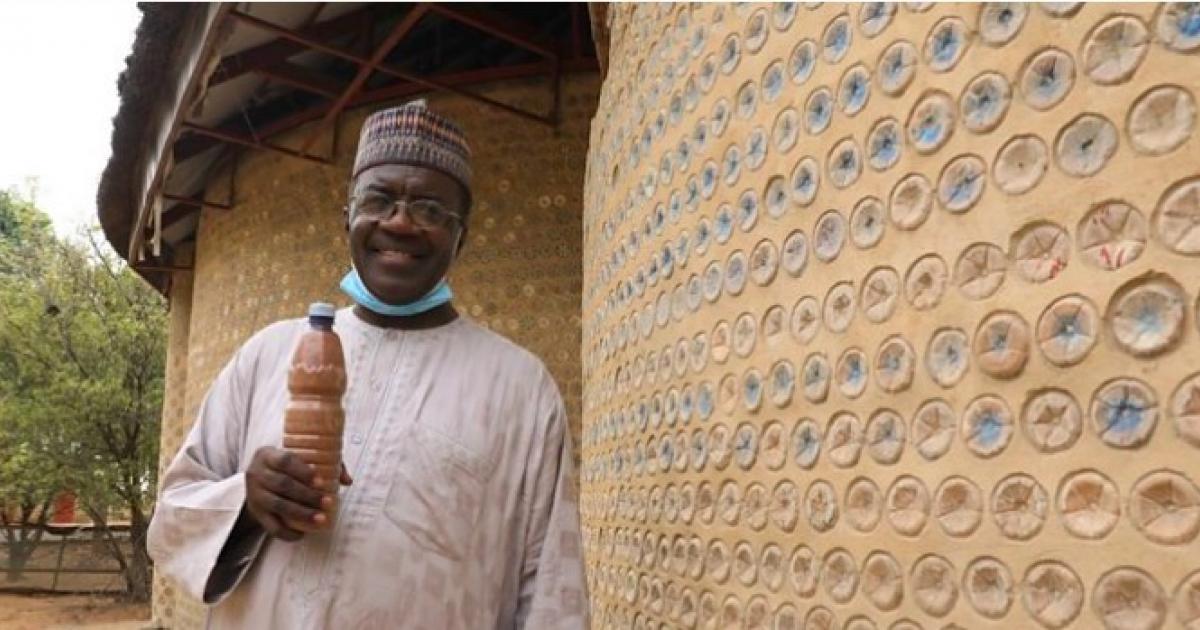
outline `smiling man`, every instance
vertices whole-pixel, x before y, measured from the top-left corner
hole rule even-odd
[[[345,398],[344,464],[336,518],[329,523],[319,511],[331,501],[307,465],[281,448],[289,357],[306,325],[302,319],[279,322],[259,332],[242,346],[213,383],[192,432],[165,474],[147,545],[158,569],[212,606],[208,625],[217,628],[585,628],[587,609],[576,489],[563,401],[547,370],[535,356],[457,313],[446,276],[464,242],[471,203],[469,151],[460,128],[417,102],[375,113],[363,124],[346,213],[352,269],[341,285],[356,305],[336,313],[335,329],[342,337],[349,385]]]

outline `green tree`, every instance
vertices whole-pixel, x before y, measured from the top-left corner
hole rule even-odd
[[[44,534],[51,501],[62,482],[45,451],[47,443],[39,439],[34,427],[24,421],[33,393],[41,387],[52,366],[52,358],[35,344],[13,345],[10,340],[24,331],[26,315],[36,308],[33,277],[35,267],[31,258],[52,236],[49,221],[28,202],[12,191],[0,191],[0,311],[15,328],[0,334],[0,372],[5,376],[0,381],[0,524],[7,549],[6,575],[9,581],[16,581]]]
[[[0,365],[10,364],[20,376],[1,392],[0,423],[25,440],[16,442],[54,473],[46,476],[56,490],[71,489],[98,528],[113,558],[120,564],[130,598],[145,601],[150,595],[151,565],[145,549],[145,537],[157,482],[157,462],[165,354],[166,310],[164,300],[98,241],[95,227],[76,239],[58,239],[38,228],[40,213],[18,220],[1,259],[9,262],[0,297]],[[111,513],[129,518],[131,549],[126,548],[108,525]]]
[[[56,491],[56,486],[61,487],[57,472],[35,442],[3,425],[0,429],[0,451],[4,456],[4,461],[0,462],[0,509],[0,519],[4,541],[8,551],[6,578],[9,582],[19,580],[29,559],[41,541],[51,514],[50,507]],[[6,412],[0,412],[0,417],[4,417]]]
[[[12,190],[0,190],[0,250],[9,249],[26,244],[35,244],[52,238],[51,224],[48,218],[35,207],[33,203]],[[0,273],[5,273],[5,269],[0,267]]]

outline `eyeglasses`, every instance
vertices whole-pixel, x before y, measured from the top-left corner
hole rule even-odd
[[[388,219],[402,206],[407,217],[414,225],[423,228],[446,227],[452,221],[464,222],[462,216],[448,210],[440,202],[430,199],[407,200],[401,199],[394,199],[385,195],[374,193],[367,193],[360,197],[350,198],[349,210],[352,214],[365,216],[380,221]]]

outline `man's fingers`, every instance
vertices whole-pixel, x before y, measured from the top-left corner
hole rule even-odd
[[[270,514],[262,514],[259,519],[259,523],[270,536],[275,537],[290,542],[298,540],[303,536],[303,533],[284,526],[280,519]]]
[[[341,484],[347,486],[352,485],[353,480],[345,466],[344,461],[341,465],[341,469],[340,473],[339,480]]]
[[[281,517],[286,520],[299,523],[316,524],[314,517],[321,513],[319,510],[310,508],[290,500],[281,496],[276,495],[268,501],[269,511],[273,516]]]
[[[311,484],[315,472],[312,467],[298,456],[285,449],[273,449],[266,457],[266,464],[275,471],[286,474],[306,484]]]
[[[263,488],[274,494],[313,508],[319,508],[321,504],[322,493],[286,474],[273,471],[266,471],[262,476]]]
[[[326,500],[321,492],[311,487],[314,470],[298,456],[283,449],[271,447],[263,447],[257,451],[246,474],[247,508],[250,514],[270,536],[287,541],[299,540],[306,531],[313,531],[324,526],[328,517],[320,511]]]

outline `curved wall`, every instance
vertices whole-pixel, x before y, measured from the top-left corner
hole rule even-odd
[[[1196,298],[1200,280],[1200,143],[1195,132],[1200,66],[1200,10],[1182,5],[807,5],[613,4],[611,64],[593,127],[584,197],[584,409],[582,498],[596,627],[811,628],[1151,628],[1200,626],[1200,384]]]

